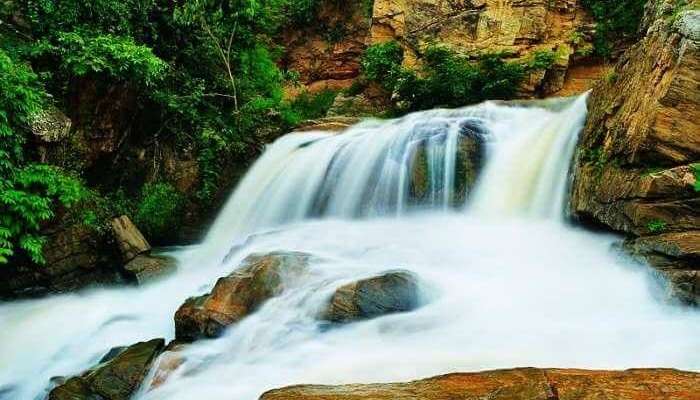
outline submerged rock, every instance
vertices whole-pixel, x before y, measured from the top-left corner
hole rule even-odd
[[[442,159],[438,166],[431,166],[430,155],[430,145],[439,142],[444,142],[449,128],[447,125],[433,125],[417,129],[426,129],[425,137],[417,144],[410,160],[409,194],[412,203],[420,205],[428,205],[435,201],[441,204],[446,196],[445,191],[450,191],[447,200],[450,206],[461,206],[468,197],[475,185],[478,176],[481,171],[485,158],[484,137],[486,133],[485,128],[476,120],[468,120],[461,123],[459,129],[454,168],[454,183],[448,188],[444,178],[445,174],[441,169],[435,170],[431,169],[444,167]]]
[[[328,307],[322,315],[322,319],[332,322],[344,323],[373,318],[392,313],[411,311],[419,306],[419,291],[416,277],[412,273],[405,271],[388,272],[378,276],[361,280],[342,286],[336,290],[330,300]]]
[[[202,338],[211,338],[219,336],[226,327],[239,321],[254,311],[267,300],[281,293],[286,279],[301,275],[306,269],[310,255],[305,253],[291,252],[275,252],[270,254],[260,255],[252,255],[245,259],[241,267],[226,277],[220,278],[210,293],[201,296],[189,298],[177,311],[175,315],[176,339],[182,341],[191,341]]]
[[[103,359],[108,359],[89,370],[80,376],[72,377],[52,390],[48,396],[48,400],[93,400],[128,400],[137,390],[150,369],[153,362],[164,348],[164,339],[154,339],[147,342],[141,342],[120,350],[119,348],[111,350]]]
[[[310,385],[300,385],[269,391],[261,396],[260,400],[440,400],[467,399],[516,400],[597,400],[602,399],[629,400],[650,400],[695,399],[700,398],[700,374],[669,369],[638,369],[622,371],[594,371],[570,369],[550,369],[521,368],[470,373],[456,373],[405,383],[361,384],[334,386]]]

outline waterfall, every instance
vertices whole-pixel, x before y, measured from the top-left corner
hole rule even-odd
[[[415,113],[399,119],[386,121],[372,120],[357,125],[340,134],[323,132],[291,133],[272,144],[244,178],[223,209],[206,238],[216,249],[230,242],[231,238],[259,230],[312,218],[358,218],[376,216],[402,216],[416,210],[444,210],[462,208],[471,203],[476,212],[487,214],[517,214],[555,217],[563,215],[567,172],[578,134],[585,120],[587,95],[545,103],[534,103],[527,107],[490,102],[454,110],[439,109]],[[459,156],[482,158],[481,152],[491,153],[473,201],[466,202],[468,188],[464,173],[476,175],[481,171],[464,171],[457,177]],[[460,144],[471,139],[477,146],[460,153]],[[412,184],[425,186],[420,197],[412,192]]]
[[[617,237],[586,232],[562,223],[572,153],[586,114],[586,95],[577,98],[525,103],[490,102],[454,110],[430,110],[391,120],[368,120],[339,133],[320,132],[290,133],[270,145],[236,188],[202,244],[173,251],[179,270],[168,278],[142,287],[106,288],[0,305],[0,400],[31,400],[44,398],[51,378],[78,374],[98,362],[110,348],[159,337],[173,339],[173,314],[186,298],[209,292],[217,279],[234,271],[249,254],[299,250],[316,256],[307,274],[214,340],[200,340],[179,350],[183,361],[163,385],[151,391],[148,380],[136,398],[140,400],[233,399],[254,400],[266,390],[287,385],[403,381],[452,372],[528,366],[598,368],[667,367],[700,370],[699,346],[700,312],[679,309],[659,301],[654,282],[642,268],[608,250]],[[419,309],[328,329],[317,317],[335,290],[345,284],[398,268],[409,270],[419,277],[425,305]]]

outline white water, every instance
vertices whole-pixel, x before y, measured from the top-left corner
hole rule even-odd
[[[536,107],[510,107],[491,103],[459,110],[433,110],[394,121],[365,123],[339,136],[323,133],[291,134],[272,145],[240,184],[202,245],[174,252],[182,267],[172,278],[142,288],[97,290],[0,306],[0,399],[34,399],[43,396],[49,377],[74,374],[96,362],[109,348],[155,337],[173,338],[173,314],[186,297],[208,291],[216,278],[228,274],[247,254],[277,250],[307,251],[319,257],[307,279],[289,284],[284,293],[232,328],[220,339],[199,342],[183,350],[187,361],[159,389],[139,394],[142,399],[255,399],[266,389],[300,383],[335,383],[407,380],[448,372],[520,366],[610,368],[655,366],[700,370],[700,316],[697,311],[669,305],[660,300],[646,268],[635,265],[609,249],[615,237],[597,235],[567,226],[560,220],[565,202],[568,166],[585,113],[585,98],[581,98],[554,111]],[[398,267],[414,271],[421,279],[426,305],[418,310],[327,330],[314,319],[334,289],[347,282]],[[450,191],[461,124],[467,120],[483,128],[489,156],[477,189],[464,209],[453,201]],[[428,143],[430,192],[427,201],[418,207],[407,200],[411,150],[419,143]]]

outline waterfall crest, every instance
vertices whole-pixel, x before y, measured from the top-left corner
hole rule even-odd
[[[305,219],[326,217],[347,219],[392,215],[400,216],[419,209],[441,210],[456,209],[471,205],[478,212],[486,214],[519,214],[555,217],[563,214],[567,172],[578,134],[585,120],[587,94],[576,98],[521,105],[493,102],[452,110],[439,109],[415,113],[396,120],[371,120],[352,127],[340,134],[322,132],[292,133],[281,138],[271,145],[240,183],[210,231],[207,241],[218,245],[234,236]],[[481,171],[480,160],[488,158],[472,202],[467,200],[474,179]]]

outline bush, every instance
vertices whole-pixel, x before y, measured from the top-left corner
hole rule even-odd
[[[80,180],[52,166],[29,163],[25,160],[24,153],[25,133],[30,120],[42,107],[45,95],[36,75],[26,65],[16,62],[0,49],[0,264],[7,263],[9,258],[14,255],[17,248],[21,249],[37,264],[43,263],[42,247],[44,240],[39,233],[42,223],[54,217],[54,208],[59,204],[69,208],[85,196],[86,191]]]
[[[289,103],[289,110],[294,114],[293,118],[296,118],[300,121],[325,117],[328,111],[332,105],[337,95],[336,91],[327,89],[315,94],[310,94],[307,92],[303,92]]]
[[[659,233],[665,231],[667,226],[666,222],[662,220],[656,219],[654,219],[647,224],[647,229],[652,233]]]
[[[596,54],[605,57],[610,57],[614,44],[618,41],[636,37],[640,22],[644,13],[644,6],[648,0],[583,0],[581,4],[589,9],[596,22],[596,32],[594,40],[594,47]]]
[[[368,80],[375,81],[383,85],[386,89],[390,90],[394,88],[400,70],[404,55],[403,50],[397,41],[393,41],[372,45],[367,48],[362,58],[361,63],[362,72]]]
[[[172,233],[177,231],[184,205],[184,197],[171,185],[167,183],[146,184],[141,193],[140,199],[136,208],[134,219],[137,226],[142,229],[149,239],[157,243],[168,239],[172,237]]]
[[[395,41],[368,47],[362,62],[364,78],[378,83],[395,95],[399,112],[413,111],[438,107],[457,107],[475,103],[490,99],[508,99],[514,96],[525,75],[526,66],[517,63],[504,61],[505,54],[486,54],[473,61],[442,46],[429,46],[423,55],[424,67],[419,73],[401,67],[403,52],[397,42]]]
[[[694,188],[695,192],[700,192],[700,163],[694,163],[696,164],[691,164],[691,169],[693,172],[695,180],[694,184]]]

